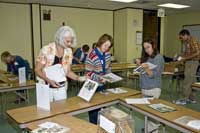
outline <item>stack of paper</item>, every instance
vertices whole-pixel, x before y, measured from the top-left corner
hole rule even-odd
[[[200,130],[200,120],[197,120],[196,118],[189,116],[183,116],[181,117],[174,120],[174,121],[180,124],[189,126],[190,127],[195,129]]]
[[[150,103],[147,98],[126,98],[125,100],[127,104],[150,104]]]
[[[152,104],[148,106],[162,113],[174,111],[177,110],[175,108],[165,105],[161,103],[157,103],[159,104]]]
[[[108,91],[115,94],[127,93],[127,91],[123,89],[119,88],[110,88],[112,89],[107,89],[107,91]]]
[[[103,76],[104,80],[106,80],[108,82],[112,83],[117,82],[122,80],[122,77],[119,76],[112,73],[108,73],[110,74],[107,74]]]
[[[188,122],[192,120],[195,120],[195,118],[190,116],[183,116],[181,117],[174,120],[174,121],[178,123],[183,125],[187,125]]]
[[[188,126],[198,130],[200,130],[200,120],[192,120],[187,123]]]
[[[66,81],[66,75],[63,68],[61,64],[57,64],[52,66],[51,66],[44,69],[46,76],[50,79],[54,81],[59,82]]]
[[[64,133],[70,130],[69,128],[62,126],[56,123],[50,122],[47,122],[43,123],[39,125],[38,126],[40,127],[32,131],[32,133]]]

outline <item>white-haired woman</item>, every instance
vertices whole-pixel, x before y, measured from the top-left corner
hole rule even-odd
[[[65,84],[65,87],[61,87],[61,83],[59,83],[47,77],[46,73],[44,71],[45,68],[58,64],[62,64],[60,65],[62,66],[66,76],[74,80],[84,81],[83,80],[85,79],[82,77],[80,77],[73,72],[71,71],[71,67],[70,67],[72,60],[73,57],[71,47],[75,47],[76,45],[76,36],[74,31],[71,27],[67,26],[61,26],[57,31],[55,35],[55,42],[50,43],[42,48],[36,61],[35,72],[40,83],[42,83],[49,84],[50,88],[50,101],[56,100],[54,101],[65,99],[67,98],[66,90],[67,88],[67,83],[63,83]]]

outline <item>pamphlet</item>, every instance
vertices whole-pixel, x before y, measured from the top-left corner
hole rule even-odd
[[[122,80],[123,78],[113,73],[108,73],[110,74],[107,74],[103,76],[104,80],[106,80],[108,82],[112,83],[117,82]]]
[[[83,85],[80,91],[79,92],[78,96],[89,102],[94,94],[98,86],[98,83],[92,80],[88,79],[87,79]]]
[[[70,130],[70,128],[62,126],[56,123],[50,122],[47,122],[43,123],[39,125],[38,126],[40,127],[32,131],[32,133],[64,133]]]
[[[110,88],[112,89],[107,89],[107,91],[112,93],[115,94],[127,93],[128,91],[121,88]]]
[[[177,110],[175,108],[165,105],[161,103],[157,103],[159,104],[155,104],[147,105],[150,107],[162,113],[174,111]]]

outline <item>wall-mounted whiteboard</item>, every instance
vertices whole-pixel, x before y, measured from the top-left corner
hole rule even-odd
[[[184,25],[183,28],[189,30],[189,31],[191,35],[191,36],[195,37],[200,43],[200,24],[197,24],[193,25]]]

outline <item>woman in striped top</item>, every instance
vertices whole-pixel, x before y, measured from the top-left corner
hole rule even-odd
[[[88,55],[86,59],[85,66],[86,71],[86,75],[90,77],[90,79],[91,79],[99,83],[99,85],[97,89],[97,91],[100,91],[104,90],[105,87],[104,86],[105,81],[103,78],[104,75],[107,74],[111,72],[110,66],[111,62],[111,57],[109,51],[112,46],[113,46],[113,38],[109,35],[107,34],[103,34],[99,39],[97,43],[96,48],[93,49]],[[89,114],[89,118],[91,123],[97,124],[97,117],[99,109],[88,112],[90,113]]]

